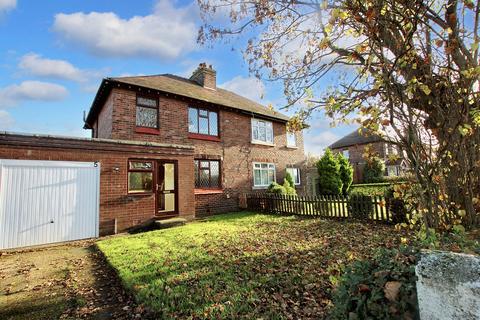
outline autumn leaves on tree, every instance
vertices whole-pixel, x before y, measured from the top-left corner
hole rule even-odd
[[[423,0],[359,0],[285,1],[199,0],[205,24],[199,34],[200,43],[233,36],[240,43],[245,43],[244,53],[253,74],[284,82],[284,92],[288,102],[286,108],[294,107],[297,113],[289,126],[300,129],[313,113],[321,109],[336,122],[356,122],[384,136],[404,153],[412,173],[416,218],[423,226],[441,231],[450,229],[457,223],[469,227],[480,224],[480,119],[479,84],[480,67],[478,63],[479,43],[478,33],[480,1],[464,0],[427,1]],[[323,78],[329,86],[320,85]]]

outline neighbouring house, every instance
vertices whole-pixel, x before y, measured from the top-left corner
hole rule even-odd
[[[377,135],[371,134],[365,129],[362,129],[354,131],[338,140],[328,147],[335,153],[341,153],[347,158],[354,168],[353,183],[363,183],[363,171],[366,162],[363,156],[366,146],[371,146],[372,150],[377,153],[379,157],[385,161],[385,176],[400,176],[405,172],[406,168],[405,162],[401,155],[402,154],[395,145],[389,143]],[[397,155],[399,157],[390,157],[393,155]]]
[[[304,193],[303,169],[305,161],[302,132],[287,132],[288,117],[232,92],[217,87],[215,70],[205,64],[201,64],[189,79],[169,74],[131,77],[105,78],[100,86],[85,120],[85,129],[92,129],[92,138],[76,138],[42,135],[17,134],[4,132],[0,134],[0,249],[92,237],[120,232],[153,219],[162,219],[177,216],[189,219],[238,209],[241,194],[258,190],[265,190],[272,181],[282,181],[287,170],[293,175],[298,193]]]

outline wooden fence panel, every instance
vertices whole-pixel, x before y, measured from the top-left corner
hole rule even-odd
[[[371,210],[367,220],[380,221],[390,223],[392,215],[389,211],[385,198],[381,196],[377,196],[367,197],[351,202],[349,197],[341,195],[337,196],[332,195],[316,196],[276,195],[278,194],[254,193],[246,194],[247,204],[247,208],[254,211],[277,214],[290,214],[342,219],[348,219],[353,217],[352,210]]]

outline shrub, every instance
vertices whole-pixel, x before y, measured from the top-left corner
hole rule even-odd
[[[337,156],[337,160],[339,164],[340,168],[339,169],[340,178],[342,182],[342,192],[345,196],[347,194],[351,185],[353,181],[353,167],[350,163],[348,159],[340,153]]]
[[[334,292],[333,300],[334,304],[331,314],[332,319],[419,319],[416,290],[415,263],[418,257],[418,252],[411,248],[403,247],[399,249],[390,250],[382,249],[371,259],[358,261],[347,267],[345,272],[341,278],[338,286]]]
[[[328,147],[324,154],[321,158],[317,163],[317,168],[319,175],[319,190],[320,194],[329,195],[339,195],[342,191],[342,181],[340,177],[340,166],[338,162]]]
[[[293,186],[293,183],[291,184],[288,179],[287,180],[285,177],[283,186],[287,195],[297,195],[296,190]]]
[[[273,181],[267,189],[267,193],[274,194],[282,194],[282,195],[286,194],[286,192],[285,188],[281,185]]]
[[[387,190],[393,185],[389,183],[373,183],[371,184],[355,184],[351,185],[350,190],[351,193],[360,193],[372,196],[381,196],[385,195],[386,190]]]
[[[296,195],[296,191],[294,187],[293,188],[285,178],[283,186],[273,181],[267,189],[267,193],[272,194],[291,195]]]
[[[372,196],[366,195],[359,193],[354,193],[349,196],[348,202],[348,209],[351,217],[358,219],[364,220],[368,219],[373,212],[374,209],[374,205],[372,201]]]
[[[285,180],[288,181],[290,185],[290,186],[294,186],[294,183],[292,175],[287,171],[285,177],[284,181]]]
[[[395,223],[402,223],[407,222],[407,209],[405,203],[403,199],[397,198],[394,197],[394,187],[389,187],[385,192],[385,196],[387,205],[387,209],[391,213],[392,217],[392,222]]]
[[[383,182],[384,178],[385,166],[384,161],[378,157],[374,157],[370,158],[367,162],[364,169],[364,177],[363,179],[365,183],[372,183]]]

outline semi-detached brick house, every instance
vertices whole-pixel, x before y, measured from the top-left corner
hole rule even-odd
[[[167,74],[147,76],[107,78],[102,81],[85,122],[85,129],[92,129],[92,139],[13,134],[5,133],[0,135],[0,159],[83,161],[99,163],[101,169],[100,180],[99,222],[100,234],[107,234],[122,231],[151,219],[178,216],[190,219],[195,217],[238,209],[240,194],[257,190],[263,190],[273,181],[282,181],[287,170],[294,176],[297,190],[303,192],[302,172],[304,161],[303,137],[301,132],[289,133],[286,128],[288,117],[241,96],[216,86],[216,72],[209,66],[202,63],[189,79]]]

